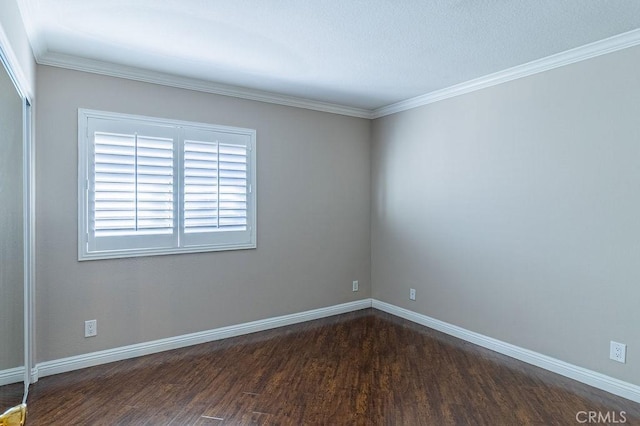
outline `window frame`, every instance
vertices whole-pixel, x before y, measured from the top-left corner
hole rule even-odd
[[[78,261],[163,255],[253,249],[257,247],[257,235],[256,130],[251,129],[204,123],[176,120],[79,108],[78,113]],[[174,180],[173,219],[174,223],[173,234],[174,245],[169,247],[122,248],[106,250],[93,250],[90,237],[91,217],[89,213],[91,198],[90,192],[94,177],[91,175],[93,168],[92,156],[95,148],[94,136],[89,134],[89,130],[95,127],[95,122],[100,120],[113,121],[122,127],[139,125],[144,128],[149,126],[168,129],[167,131],[176,135],[174,142]],[[187,134],[210,132],[226,135],[235,140],[243,140],[237,146],[242,146],[246,140],[247,156],[247,182],[246,200],[247,231],[221,231],[209,233],[209,238],[217,241],[196,245],[185,245],[184,212],[185,208],[184,179],[185,168],[184,153]],[[242,241],[238,241],[233,235],[242,237]]]

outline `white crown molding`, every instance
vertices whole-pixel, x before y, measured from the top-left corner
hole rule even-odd
[[[308,311],[265,319],[221,328],[178,336],[96,352],[61,359],[38,363],[31,375],[33,383],[41,377],[132,358],[218,340],[252,333],[304,322],[363,309],[370,308],[372,303],[370,298]],[[21,373],[19,381],[23,380],[23,369]]]
[[[36,55],[36,60],[38,64],[51,66],[133,80],[173,87],[227,96],[244,99],[275,104],[324,112],[367,119],[371,119],[371,110],[346,106],[257,90],[221,84],[199,79],[184,77],[122,65],[73,56],[52,52]]]
[[[30,37],[35,55],[38,64],[70,69],[203,92],[269,103],[368,119],[374,119],[415,108],[546,71],[620,50],[640,44],[640,29],[637,29],[572,49],[452,86],[372,110],[341,105],[223,84],[192,78],[184,77],[117,64],[46,51],[46,47],[32,44],[34,37]]]
[[[36,11],[38,7],[36,3],[38,0],[17,0],[17,4],[22,20],[23,25],[27,34],[28,40],[35,58],[40,56],[45,53],[47,49],[44,37],[40,37],[38,34],[37,25],[33,18],[37,15]]]
[[[25,367],[17,367],[13,368],[4,370],[0,370],[0,386],[16,383],[23,382],[25,378]]]
[[[376,109],[371,114],[373,119],[382,117],[422,106],[443,100],[539,73],[599,56],[634,46],[640,44],[640,29],[637,29],[572,49],[478,78],[443,89],[435,91]]]
[[[526,349],[435,319],[373,298],[372,307],[433,329],[505,355],[586,384],[605,391],[628,399],[640,403],[640,386],[636,385],[581,367]]]

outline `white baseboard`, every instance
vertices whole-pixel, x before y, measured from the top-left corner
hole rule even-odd
[[[33,383],[42,377],[165,351],[242,335],[322,318],[372,307],[494,351],[628,399],[640,403],[640,386],[639,386],[526,349],[393,305],[373,299],[365,299],[308,311],[261,320],[148,342],[39,363],[31,372]],[[24,377],[24,368],[0,371],[0,385],[22,381]],[[13,380],[8,383],[2,380]]]
[[[38,363],[32,371],[32,382],[37,381],[41,377],[132,358],[218,340],[313,320],[363,309],[370,308],[372,302],[370,298],[361,300],[293,314],[281,316],[220,328],[168,338],[91,353],[60,359]]]
[[[371,307],[425,326],[480,346],[522,361],[614,394],[640,403],[640,386],[636,385],[584,368],[526,349],[474,332],[403,308],[373,299]]]
[[[16,383],[23,382],[25,378],[25,372],[24,367],[17,367],[9,369],[0,370],[0,386]],[[370,307],[370,301],[369,304]]]

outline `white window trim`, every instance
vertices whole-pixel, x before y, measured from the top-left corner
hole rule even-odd
[[[257,248],[257,192],[256,177],[257,173],[256,154],[256,130],[250,129],[177,120],[109,112],[87,109],[78,109],[78,261],[189,253],[252,249]],[[92,252],[88,250],[89,228],[90,215],[88,214],[89,202],[89,156],[91,139],[89,133],[89,122],[91,118],[99,119],[137,121],[146,124],[169,127],[195,129],[240,135],[251,138],[249,144],[247,179],[249,186],[247,205],[247,225],[249,229],[249,241],[241,243],[228,243],[208,244],[196,246],[181,246],[166,248],[123,249]],[[176,222],[179,227],[177,233],[182,234],[183,219],[182,214],[182,171],[183,163],[177,169],[180,190],[176,195]],[[182,153],[179,153],[178,162],[182,161]],[[176,151],[182,151],[179,147]]]

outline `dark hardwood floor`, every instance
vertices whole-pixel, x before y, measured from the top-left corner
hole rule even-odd
[[[0,386],[0,414],[4,412],[8,408],[18,405],[22,402],[25,387],[23,383],[17,383],[9,385]]]
[[[626,424],[640,424],[640,405],[379,311],[370,309],[310,322],[43,378],[32,387],[29,396],[27,425],[240,425],[259,424],[306,425],[563,425],[578,424],[576,417],[579,412],[596,411],[608,416],[609,420],[626,420]],[[577,420],[589,419],[586,413]]]

